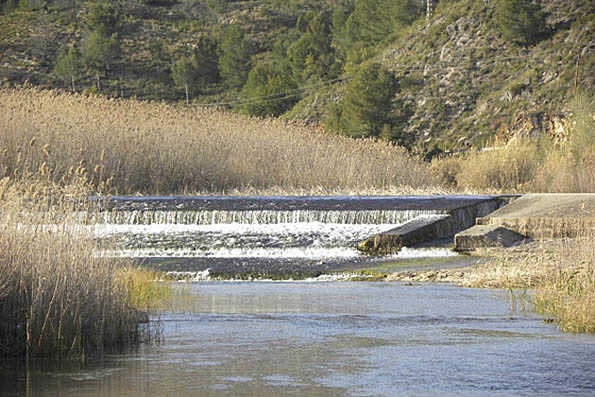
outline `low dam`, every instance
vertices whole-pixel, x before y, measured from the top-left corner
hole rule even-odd
[[[116,244],[107,254],[137,258],[163,271],[209,272],[220,275],[231,274],[263,277],[288,275],[300,277],[353,267],[359,264],[367,265],[371,262],[402,258],[448,256],[455,254],[446,248],[434,248],[416,249],[411,247],[420,242],[448,237],[474,224],[477,217],[485,216],[507,202],[506,198],[490,196],[397,196],[268,197],[180,196],[125,197],[116,195],[105,202],[95,199],[101,210],[94,213],[98,239]]]

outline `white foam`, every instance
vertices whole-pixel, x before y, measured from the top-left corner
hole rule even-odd
[[[423,258],[450,257],[454,256],[458,256],[459,254],[451,249],[445,248],[426,248],[420,249],[404,247],[396,254],[392,255],[393,258],[398,259]]]
[[[261,234],[301,234],[309,232],[366,233],[374,234],[389,230],[397,226],[394,224],[344,224],[312,222],[296,223],[260,224],[242,224],[238,223],[226,224],[195,225],[189,224],[161,224],[139,225],[115,224],[98,224],[94,226],[94,232],[97,237],[104,237],[116,234],[160,234],[183,233],[213,233],[236,234],[254,233]]]
[[[346,248],[338,247],[334,248],[314,247],[295,247],[293,248],[224,248],[204,251],[187,248],[175,249],[142,248],[136,249],[107,250],[102,253],[107,257],[128,257],[132,258],[153,257],[160,257],[183,258],[191,257],[196,258],[262,258],[279,259],[283,258],[292,259],[323,259],[327,258],[348,259],[364,256],[354,248]]]
[[[174,278],[181,282],[192,282],[207,281],[211,280],[210,273],[210,269],[207,269],[203,271],[169,271],[165,273],[166,275]]]

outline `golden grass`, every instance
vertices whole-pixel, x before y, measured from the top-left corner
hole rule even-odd
[[[593,96],[580,95],[569,103],[573,116],[565,122],[564,131],[558,142],[554,143],[543,139],[539,142],[526,138],[513,138],[506,146],[493,148],[489,150],[472,151],[460,156],[437,159],[432,163],[432,170],[440,179],[444,185],[461,190],[491,192],[533,192],[578,193],[595,192],[595,109]]]
[[[99,355],[108,350],[120,349],[130,344],[136,344],[149,335],[152,329],[138,325],[143,319],[137,310],[147,308],[156,293],[140,294],[147,283],[136,270],[125,270],[130,264],[124,260],[102,258],[98,256],[92,233],[89,228],[78,223],[73,210],[84,210],[85,196],[90,191],[88,178],[83,170],[76,170],[68,181],[63,179],[61,185],[49,181],[47,170],[43,167],[39,174],[28,174],[28,182],[5,178],[0,183],[0,357],[30,358],[35,357],[63,359]]]
[[[409,155],[404,149],[380,141],[358,140],[327,134],[283,120],[262,120],[200,108],[182,108],[159,103],[145,103],[133,100],[118,100],[31,89],[0,90],[0,131],[0,176],[18,176],[25,171],[45,167],[51,171],[51,180],[58,181],[73,168],[83,166],[96,182],[109,180],[114,192],[119,194],[142,193],[158,194],[210,192],[326,192],[365,193],[370,191],[417,192],[435,193],[443,191],[429,171],[429,165]]]
[[[472,271],[466,274],[461,283],[466,286],[514,289],[530,289],[532,293],[533,307],[536,311],[556,320],[562,330],[569,332],[584,332],[595,333],[595,234],[570,239],[561,239],[545,241],[497,252],[494,259],[488,263],[480,265]]]

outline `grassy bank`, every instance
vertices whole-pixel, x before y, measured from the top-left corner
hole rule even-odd
[[[415,192],[435,193],[441,191],[430,171],[428,164],[409,155],[404,149],[386,143],[340,137],[280,120],[262,120],[198,108],[183,108],[157,103],[145,103],[133,100],[117,100],[29,89],[0,90],[0,107],[6,110],[0,116],[0,148],[0,176],[18,176],[25,172],[44,167],[51,171],[50,180],[59,181],[73,168],[82,167],[96,182],[109,181],[114,192],[122,194],[139,193],[159,194],[239,191],[248,192],[326,193],[331,192],[357,193],[376,192],[410,193]]]
[[[572,117],[559,124],[555,136],[537,138],[523,135],[521,130],[511,141],[498,143],[489,150],[471,151],[463,155],[444,158],[434,161],[432,168],[446,187],[461,190],[504,192],[576,192],[595,192],[595,101],[593,95],[581,94],[569,101]]]
[[[140,270],[132,268],[127,261],[98,257],[92,234],[88,228],[78,225],[73,216],[73,210],[86,210],[73,199],[83,198],[88,190],[88,179],[83,170],[75,171],[70,178],[59,185],[48,180],[46,170],[37,174],[29,174],[27,183],[4,178],[0,182],[0,357],[22,359],[36,357],[55,359],[78,359],[120,349],[140,342],[150,336],[152,328],[139,324],[147,319],[139,310],[147,310],[163,293]]]
[[[474,287],[493,287],[498,288],[530,290],[534,310],[554,319],[564,331],[595,333],[595,236],[591,235],[586,237],[537,242],[529,245],[491,253],[496,259],[478,266],[470,272],[467,272],[460,282],[464,285]]]

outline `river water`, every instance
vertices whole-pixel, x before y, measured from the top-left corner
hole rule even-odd
[[[151,320],[160,328],[162,342],[143,345],[134,350],[71,366],[34,362],[28,368],[8,363],[0,364],[0,395],[122,395],[133,396],[174,395],[222,396],[229,395],[263,396],[286,395],[307,396],[480,395],[595,395],[595,337],[563,334],[538,315],[512,309],[507,291],[470,289],[438,284],[410,284],[382,282],[321,282],[321,274],[364,268],[402,269],[429,266],[458,266],[473,263],[473,258],[457,255],[444,246],[410,248],[389,257],[369,258],[355,250],[356,242],[419,216],[433,216],[467,198],[348,198],[290,199],[168,198],[161,197],[150,200],[131,198],[114,202],[116,212],[105,212],[93,230],[100,242],[110,244],[103,254],[138,258],[140,263],[160,270],[199,274],[209,281],[171,284],[177,293],[167,310]],[[294,278],[302,281],[213,281],[217,278],[242,278],[256,276],[263,278]]]
[[[185,291],[169,310],[161,315],[163,343],[142,346],[136,351],[110,356],[82,367],[20,370],[16,368],[3,368],[0,377],[3,395],[125,395],[129,396],[176,395],[220,396],[231,395],[262,396],[274,395],[319,396],[468,395],[593,395],[595,391],[595,337],[563,334],[537,316],[513,310],[504,291],[468,289],[436,284],[409,286],[398,283],[342,282],[208,282],[177,286]]]

